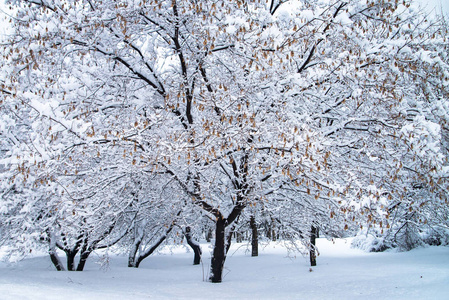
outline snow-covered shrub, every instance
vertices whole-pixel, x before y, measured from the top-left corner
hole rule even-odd
[[[382,252],[388,249],[395,248],[400,251],[408,251],[418,247],[427,245],[434,246],[449,246],[449,230],[442,228],[433,228],[429,226],[423,228],[410,219],[394,225],[390,229],[383,232],[377,228],[361,229],[352,242],[352,247],[360,249],[369,252]]]
[[[391,243],[386,239],[376,230],[372,230],[362,229],[358,234],[353,240],[351,246],[355,248],[361,249],[368,252],[382,252],[392,247]]]
[[[448,246],[449,244],[449,229],[437,229],[431,228],[428,230],[424,231],[421,235],[423,242],[428,245],[436,246],[440,246],[440,245],[444,246]]]

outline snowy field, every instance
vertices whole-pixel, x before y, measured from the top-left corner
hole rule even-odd
[[[127,260],[125,256],[110,255],[109,264],[101,266],[100,262],[104,256],[92,254],[85,272],[56,272],[47,256],[30,258],[15,264],[0,263],[0,299],[8,300],[35,299],[227,299],[421,299],[449,299],[449,247],[430,247],[417,249],[404,253],[391,252],[379,253],[365,253],[359,250],[351,249],[349,240],[338,240],[334,243],[323,239],[318,239],[320,254],[317,266],[310,269],[307,257],[287,257],[287,252],[282,245],[273,243],[260,250],[260,256],[253,259],[242,244],[232,246],[226,263],[224,282],[220,284],[213,284],[202,280],[207,277],[210,251],[209,245],[203,244],[204,265],[192,266],[193,254],[186,252],[186,248],[177,248],[171,252],[159,253],[144,260],[139,269],[131,269],[126,267]]]

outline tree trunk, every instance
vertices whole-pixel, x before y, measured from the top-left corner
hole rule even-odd
[[[54,236],[51,234],[49,234],[49,254],[52,262],[57,270],[58,271],[65,271],[65,269],[57,253],[56,246],[56,242]]]
[[[225,222],[221,216],[216,222],[215,239],[215,243],[213,253],[211,260],[211,272],[209,280],[214,283],[218,283],[222,282],[222,276],[224,264],[226,258],[225,251]]]
[[[60,259],[55,250],[54,251],[50,250],[49,253],[51,260],[55,267],[56,267],[57,271],[65,271],[65,269]]]
[[[255,221],[255,217],[251,215],[250,220],[250,225],[252,233],[251,245],[252,247],[251,256],[256,257],[254,256],[258,256],[258,234],[257,225]]]
[[[196,265],[200,264],[201,258],[202,253],[200,245],[195,241],[192,238],[191,233],[191,229],[190,227],[186,227],[186,230],[185,235],[188,245],[193,249],[194,253],[194,260],[193,264]]]
[[[163,235],[150,247],[143,253],[140,253],[139,250],[140,244],[141,244],[143,240],[144,234],[143,230],[140,231],[137,236],[137,242],[135,242],[135,248],[131,251],[135,252],[132,258],[130,252],[130,256],[128,260],[128,266],[138,268],[140,264],[143,260],[149,256],[165,241],[167,237],[173,229],[175,225],[174,221],[173,223],[169,226],[164,235]],[[181,211],[180,210],[177,214],[178,217],[181,213]],[[139,253],[140,254],[136,255],[136,253]]]
[[[68,250],[67,252],[66,250],[67,264],[67,270],[70,271],[75,271],[75,257],[77,252]]]
[[[244,239],[244,237],[242,233],[240,232],[235,232],[235,236],[237,244],[238,243],[242,243]]]
[[[130,250],[130,252],[128,258],[128,267],[137,267],[136,264],[136,259],[137,253],[142,242],[143,236],[143,234],[136,234],[135,237],[133,244]]]
[[[83,271],[87,260],[89,256],[91,253],[91,251],[84,251],[86,252],[82,252],[80,256],[80,260],[77,267],[76,271]]]
[[[267,233],[267,238],[271,239],[272,241],[276,241],[276,236],[275,225],[274,223],[275,221],[272,217],[271,222],[269,225],[268,234]]]
[[[212,229],[210,228],[207,229],[206,237],[206,241],[209,243],[211,242],[212,236]]]
[[[270,223],[267,227],[266,233],[266,237],[270,240],[271,240],[271,235],[272,231],[271,229],[271,225]]]
[[[232,242],[232,238],[234,234],[234,231],[236,227],[235,223],[230,230],[228,235],[225,239],[226,244],[225,245],[225,254],[226,256],[231,246]]]
[[[311,246],[310,251],[310,265],[312,266],[316,266],[316,246],[315,248],[316,243],[316,239],[318,231],[318,229],[314,226],[312,225],[311,229],[310,242]]]
[[[167,233],[159,238],[159,240],[146,251],[142,254],[137,257],[134,267],[137,268],[139,267],[141,262],[146,258],[152,254],[165,240],[167,238],[167,234],[171,231],[172,227],[167,231]]]
[[[128,259],[128,267],[136,267],[136,259],[137,253],[141,243],[141,240],[139,240],[134,242],[131,248]]]

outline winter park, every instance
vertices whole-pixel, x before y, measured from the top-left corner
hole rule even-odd
[[[449,299],[449,5],[438,0],[427,3],[403,0],[63,0],[0,0],[0,299]]]

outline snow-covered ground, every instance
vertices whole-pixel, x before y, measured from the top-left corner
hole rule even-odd
[[[449,247],[430,247],[417,249],[403,253],[392,252],[378,253],[365,253],[359,250],[351,249],[349,240],[336,240],[335,243],[322,239],[318,239],[320,253],[317,266],[310,269],[307,258],[300,256],[288,258],[286,249],[280,244],[272,243],[260,250],[260,256],[252,258],[242,245],[233,245],[226,261],[224,283],[214,284],[202,280],[207,277],[209,264],[210,246],[203,244],[204,265],[192,266],[193,254],[180,247],[168,252],[157,254],[146,259],[139,269],[126,268],[127,259],[123,256],[110,255],[109,264],[100,266],[99,262],[105,256],[92,254],[85,272],[56,272],[47,256],[30,258],[15,264],[0,263],[0,299],[8,300],[35,299],[229,299],[423,299],[449,299]]]

